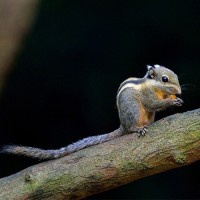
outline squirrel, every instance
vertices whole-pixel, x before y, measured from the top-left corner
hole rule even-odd
[[[40,160],[46,160],[59,158],[77,151],[87,147],[102,143],[108,141],[126,134],[135,133],[139,136],[144,136],[147,132],[147,127],[154,122],[155,114],[156,111],[164,110],[168,107],[173,106],[182,106],[183,100],[176,96],[181,94],[181,88],[179,83],[178,76],[174,72],[167,68],[163,66],[157,65],[152,66],[148,65],[146,75],[142,78],[129,78],[122,82],[118,90],[117,94],[116,101],[120,122],[120,128],[110,133],[101,135],[88,137],[71,144],[65,147],[55,150],[45,150],[37,148],[14,145],[7,145],[3,147],[0,153],[7,153],[19,155],[23,155],[29,157],[36,158]]]

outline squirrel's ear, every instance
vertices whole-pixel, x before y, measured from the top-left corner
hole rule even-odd
[[[147,70],[148,70],[153,67],[149,65],[147,65]]]
[[[148,72],[146,73],[148,73],[148,77],[152,79],[156,78],[155,77],[155,68],[149,65],[147,65]]]

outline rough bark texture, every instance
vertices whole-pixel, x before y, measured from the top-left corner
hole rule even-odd
[[[180,114],[176,114],[155,122],[149,129],[149,134],[144,137],[138,138],[133,134],[127,135],[102,144],[84,149],[60,159],[44,162],[26,169],[18,173],[2,179],[0,179],[0,199],[7,199],[11,200],[16,199],[58,199],[78,199],[129,183],[141,178],[182,166],[187,165],[200,159],[200,109]]]
[[[22,42],[27,33],[30,29],[31,26],[37,10],[38,0],[1,0],[0,3],[0,91],[1,91],[8,73],[11,69],[14,59],[19,50],[22,46]]]

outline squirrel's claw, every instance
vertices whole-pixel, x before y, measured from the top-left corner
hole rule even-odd
[[[145,135],[147,132],[147,128],[145,125],[144,127],[138,128],[137,127],[137,132],[136,130],[138,137],[142,136],[146,136]]]
[[[176,98],[173,102],[174,105],[177,106],[182,106],[183,102],[184,103],[182,99],[178,98]]]

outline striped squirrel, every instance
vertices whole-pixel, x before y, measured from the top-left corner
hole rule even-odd
[[[30,157],[37,158],[41,160],[48,159],[54,159],[59,158],[87,147],[105,142],[121,136],[125,134],[136,133],[140,136],[144,136],[147,131],[147,127],[154,122],[155,112],[166,109],[167,107],[174,106],[182,106],[183,101],[175,95],[181,94],[181,88],[179,84],[178,77],[174,72],[162,66],[158,65],[151,66],[147,65],[147,74],[142,78],[129,78],[120,84],[117,94],[117,107],[120,121],[121,125],[119,129],[110,133],[101,135],[88,137],[62,148],[55,150],[45,150],[37,148],[13,145],[7,145],[2,148],[1,153],[8,153],[27,156]]]

